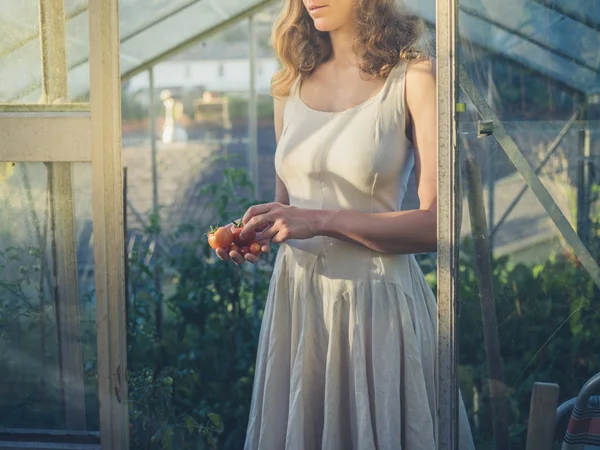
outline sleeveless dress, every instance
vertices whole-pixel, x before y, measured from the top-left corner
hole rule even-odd
[[[361,246],[332,238],[318,236],[307,240],[290,240],[280,246],[271,280],[260,334],[250,415],[245,450],[436,450],[436,300],[413,255],[381,254]],[[300,99],[298,81],[293,87],[285,107],[283,128],[275,157],[275,167],[289,194],[290,204],[301,208],[347,210],[375,213],[399,211],[414,162],[412,147],[405,135],[404,86],[407,65],[401,62],[394,68],[378,94],[360,105],[336,114],[311,109]],[[474,448],[462,400],[460,427],[461,450]]]

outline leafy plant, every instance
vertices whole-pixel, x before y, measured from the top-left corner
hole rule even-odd
[[[248,270],[217,260],[207,244],[205,233],[210,223],[226,223],[239,217],[252,203],[251,184],[243,170],[231,167],[229,160],[220,160],[216,164],[225,163],[221,182],[203,186],[201,194],[210,200],[207,224],[182,224],[167,241],[172,245],[171,253],[156,261],[144,253],[135,253],[130,260],[129,366],[132,377],[130,390],[132,403],[132,436],[138,448],[184,449],[198,447],[197,435],[203,436],[203,444],[213,448],[235,449],[243,447],[251,394],[255,358],[262,311],[268,288],[269,269],[273,256],[264,260],[264,266]],[[153,289],[154,264],[159,264],[161,277],[170,290],[168,295]],[[156,305],[160,300],[164,306],[162,336],[158,336],[156,325]],[[153,234],[161,227],[155,223],[147,233]]]
[[[147,243],[160,233],[164,252],[152,253],[153,246],[136,246],[130,254],[127,319],[131,449],[236,449],[243,448],[250,402],[259,329],[275,250],[257,267],[242,268],[216,260],[204,236],[209,225],[237,219],[255,200],[245,170],[235,168],[231,159],[216,161],[223,178],[202,188],[201,197],[209,200],[205,222],[181,224],[171,236],[164,235],[159,214],[154,214],[143,233]],[[597,337],[600,330],[600,293],[572,253],[566,252],[537,265],[515,264],[507,256],[493,261],[500,341],[508,397],[513,449],[523,448],[532,385],[536,381],[556,382],[561,387],[560,402],[575,396],[587,378],[600,371]],[[18,348],[18,354],[4,350],[0,356],[0,370],[7,374],[32,372],[21,361],[24,355],[38,355],[43,344],[57,338],[52,301],[40,302],[40,286],[49,286],[46,277],[50,272],[40,246],[15,243],[13,225],[8,222],[0,231],[0,345],[4,349]],[[490,448],[492,422],[477,285],[472,246],[468,240],[462,245],[459,288],[462,307],[459,325],[461,387],[479,449]],[[34,376],[19,381],[26,397],[0,391],[0,426],[63,427],[60,398]],[[431,286],[435,289],[435,256],[422,254],[418,257]],[[600,260],[600,216],[591,223],[591,253]],[[94,363],[86,360],[86,381],[93,386],[96,374]],[[44,348],[48,366],[59,367],[49,344]],[[2,205],[6,218],[16,215],[10,204]],[[17,348],[15,337],[20,330],[27,331]],[[157,328],[157,311],[162,319]],[[41,322],[49,325],[42,331]]]
[[[494,260],[494,280],[501,352],[508,395],[510,429],[513,448],[524,448],[531,390],[535,381],[559,383],[561,402],[576,396],[586,380],[600,370],[600,356],[597,351],[597,334],[600,329],[600,292],[570,251],[537,265],[512,264],[508,256]],[[460,298],[462,306],[459,324],[460,364],[462,391],[473,422],[478,443],[483,447],[490,442],[492,421],[489,398],[486,362],[483,345],[483,333],[477,283],[474,267],[472,242],[466,241],[461,249]],[[590,249],[596,259],[600,258],[600,241],[597,237],[600,229],[600,221],[596,219],[593,223],[595,238]]]

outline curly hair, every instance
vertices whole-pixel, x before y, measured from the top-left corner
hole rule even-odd
[[[359,57],[359,67],[362,73],[374,77],[386,78],[397,62],[424,59],[430,56],[430,49],[423,39],[425,25],[420,18],[407,12],[397,5],[397,0],[356,0],[355,17],[357,28],[357,36],[353,46],[354,51]],[[273,45],[283,67],[272,77],[271,94],[275,97],[286,97],[298,75],[305,79],[321,65],[332,57],[332,49],[329,33],[317,30],[312,19],[303,4],[302,0],[285,0],[285,5],[274,25],[272,36]]]

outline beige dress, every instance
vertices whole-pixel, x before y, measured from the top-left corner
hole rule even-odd
[[[253,395],[245,450],[435,450],[436,385],[436,301],[413,255],[382,255],[364,247],[330,238],[319,236],[308,240],[292,240],[281,246],[278,253],[264,314],[258,349]],[[275,157],[276,171],[287,187],[291,205],[303,208],[352,210],[373,213],[397,211],[401,205],[414,160],[410,142],[405,135],[404,87],[406,64],[399,64],[394,69],[379,94],[358,106],[339,113],[322,112],[310,108],[299,98],[297,85],[293,88],[285,108],[283,129]],[[461,402],[461,448],[473,449],[468,422]]]

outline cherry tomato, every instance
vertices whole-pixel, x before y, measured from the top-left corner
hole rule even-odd
[[[254,242],[250,245],[249,249],[251,254],[256,255],[260,255],[261,253],[261,246],[258,242]]]
[[[247,246],[242,246],[239,252],[242,256],[244,256],[249,253],[250,253],[250,248]]]
[[[256,236],[256,232],[251,232],[243,239],[240,238],[240,234],[243,228],[243,224],[240,222],[234,222],[235,226],[233,230],[233,242],[237,245],[241,247],[248,246],[255,240]]]
[[[208,235],[208,242],[211,248],[216,249],[218,248],[229,249],[233,242],[233,234],[228,228],[222,227],[216,228],[212,227]]]
[[[232,244],[229,249],[229,252],[240,252],[240,247],[238,245],[234,244]]]

